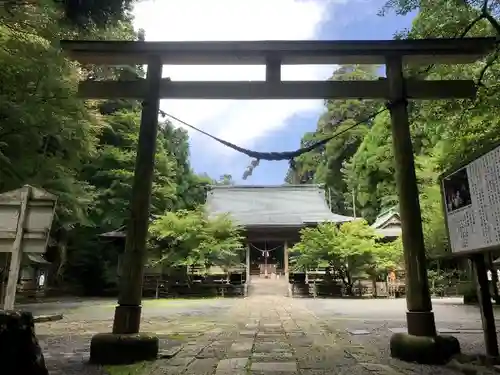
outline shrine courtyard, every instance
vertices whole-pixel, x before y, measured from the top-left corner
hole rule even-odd
[[[469,373],[460,366],[430,366],[407,363],[390,358],[388,350],[390,335],[405,328],[405,299],[371,299],[367,300],[329,299],[305,299],[284,297],[277,293],[252,296],[247,298],[188,300],[145,300],[141,331],[154,332],[160,337],[161,347],[160,359],[153,363],[140,364],[145,368],[100,368],[88,364],[90,339],[96,332],[109,332],[112,324],[115,300],[99,300],[56,302],[22,306],[38,314],[63,313],[64,317],[61,321],[37,324],[36,330],[51,375],[144,374],[160,375],[169,374],[218,375],[225,374],[301,374],[308,375],[331,374],[446,374]],[[463,353],[484,353],[484,346],[478,307],[462,305],[459,298],[433,299],[437,327],[443,334],[450,333],[459,339]],[[494,373],[494,368],[478,367],[481,374]]]

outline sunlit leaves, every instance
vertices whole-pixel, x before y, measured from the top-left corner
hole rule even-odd
[[[233,223],[229,217],[224,215],[208,218],[202,207],[195,210],[179,210],[175,212],[167,212],[152,223],[150,231],[152,237],[153,251],[151,255],[152,263],[159,263],[170,266],[185,265],[199,265],[206,266],[215,265],[227,267],[241,264],[242,242],[241,229]]]
[[[296,159],[297,172],[301,183],[325,183],[330,192],[332,210],[337,213],[352,214],[351,200],[344,201],[344,194],[349,191],[342,174],[343,163],[352,157],[368,130],[373,124],[369,121],[343,133],[329,142],[323,147],[303,155]],[[317,140],[344,130],[350,127],[357,122],[362,120],[380,107],[381,101],[369,100],[345,99],[347,100],[325,100],[325,111],[320,118],[315,132],[305,134],[300,145],[304,146]],[[372,80],[378,77],[378,66],[362,65],[342,65],[333,74],[331,80]],[[288,183],[292,180],[291,170],[288,175]]]
[[[364,273],[380,273],[399,266],[402,261],[402,247],[399,240],[393,243],[382,243],[373,228],[369,226],[365,220],[359,219],[351,222],[347,222],[339,226],[334,223],[323,223],[313,228],[306,228],[301,230],[301,240],[290,250],[294,255],[293,262],[295,269],[311,269],[328,266],[334,271],[343,275],[349,274],[349,277],[362,275]]]

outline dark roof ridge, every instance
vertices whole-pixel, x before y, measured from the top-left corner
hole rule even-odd
[[[299,188],[303,189],[308,188],[310,189],[315,188],[313,189],[323,188],[323,185],[319,184],[298,184],[294,185],[290,184],[284,184],[282,185],[209,185],[209,189],[272,189],[295,188]]]

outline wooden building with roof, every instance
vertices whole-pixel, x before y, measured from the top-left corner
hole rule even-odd
[[[300,240],[300,230],[305,227],[314,226],[323,222],[332,222],[340,224],[355,219],[351,217],[336,214],[331,212],[326,202],[324,190],[318,185],[243,186],[214,186],[208,191],[206,205],[209,216],[220,214],[229,214],[235,222],[243,227],[247,243],[246,263],[247,267],[247,281],[251,274],[272,274],[288,276],[289,270],[289,248]]]
[[[375,230],[377,234],[381,235],[386,241],[393,241],[400,237],[402,233],[401,224],[401,220],[399,212],[397,206],[394,206],[382,211],[381,211],[374,222],[371,226]]]

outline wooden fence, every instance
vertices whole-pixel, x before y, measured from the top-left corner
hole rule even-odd
[[[290,280],[292,296],[299,297],[346,297],[369,298],[377,297],[384,298],[400,298],[405,297],[406,293],[405,281],[401,280],[374,283],[370,280],[356,280],[353,284],[351,292],[349,294],[341,280],[325,280],[325,273],[296,273],[290,274]],[[467,281],[460,281],[453,283],[449,283],[445,285],[438,285],[434,284],[431,293],[434,297],[447,297],[462,296],[465,290],[471,283]]]
[[[165,278],[160,275],[151,275],[145,276],[143,287],[143,296],[155,298],[180,297],[201,297],[218,296],[225,297],[244,296],[246,289],[244,274],[216,274],[207,276],[199,275],[193,275],[188,278]]]

